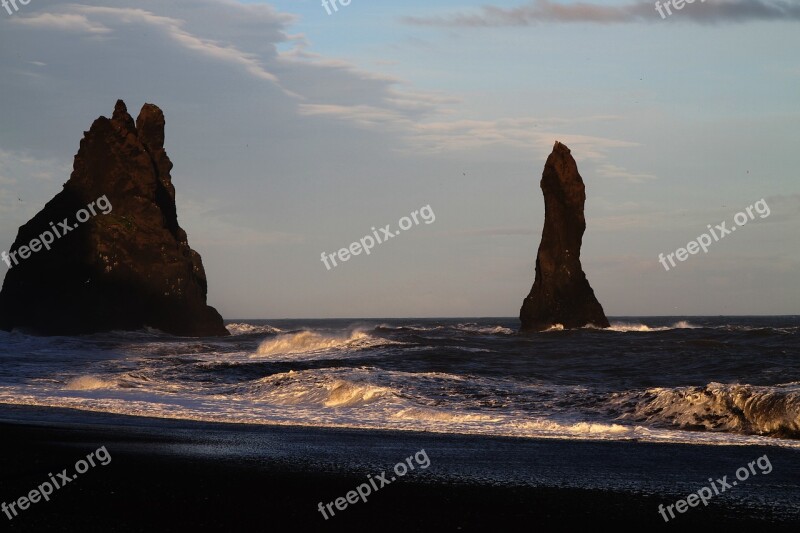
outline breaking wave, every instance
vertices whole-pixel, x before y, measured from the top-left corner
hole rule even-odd
[[[459,324],[453,327],[454,329],[465,332],[482,334],[487,335],[503,334],[504,335],[511,335],[515,334],[515,331],[509,328],[501,326],[481,326],[475,323],[469,323],[465,324]]]
[[[613,322],[607,330],[621,332],[650,332],[667,331],[677,329],[698,329],[701,327],[690,324],[688,321],[678,321],[670,326],[658,327],[652,327],[642,324],[634,324],[618,322]]]
[[[703,387],[655,388],[635,393],[629,392],[614,394],[611,402],[621,411],[619,418],[649,423],[661,427],[671,426],[686,430],[719,431],[796,439],[800,439],[800,382],[766,387],[748,385],[711,383]]]
[[[389,387],[376,385],[365,379],[359,379],[354,376],[345,377],[340,372],[300,371],[291,371],[262,378],[242,391],[244,397],[281,405],[300,405],[330,407],[356,407],[376,402],[382,399],[394,397],[397,391]]]
[[[426,319],[241,321],[227,325],[233,336],[213,339],[179,338],[145,331],[47,338],[0,332],[0,403],[61,407],[142,416],[227,422],[363,428],[542,438],[634,440],[712,444],[764,444],[800,448],[800,369],[797,358],[800,329],[797,318],[617,317],[608,332],[593,327],[567,333],[557,327],[545,336],[516,335],[517,319]]]
[[[329,335],[307,330],[298,332],[282,334],[264,341],[259,346],[255,356],[293,354],[306,354],[322,352],[330,350],[355,350],[393,343],[389,340],[371,337],[368,333],[358,330],[342,335]]]
[[[275,334],[280,333],[284,330],[268,325],[253,325],[245,323],[233,323],[226,326],[231,335],[262,334]]]
[[[375,327],[375,331],[410,331],[423,332],[434,331],[444,329],[444,326],[432,326],[428,327],[417,325],[399,326],[395,326],[385,323]]]
[[[116,387],[117,385],[115,381],[108,380],[93,376],[79,376],[68,380],[64,386],[64,390],[77,391],[87,391],[112,388]]]

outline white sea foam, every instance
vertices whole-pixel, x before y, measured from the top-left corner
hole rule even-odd
[[[255,325],[244,323],[233,323],[226,326],[231,335],[258,334],[275,334],[284,331],[279,328],[268,325]]]
[[[619,379],[570,385],[552,383],[547,374],[500,367],[492,374],[491,358],[448,351],[447,357],[437,358],[437,351],[460,345],[461,350],[501,352],[510,344],[504,337],[480,338],[476,335],[509,335],[496,321],[456,325],[450,320],[443,325],[400,327],[407,330],[446,330],[435,342],[426,342],[425,336],[384,331],[371,325],[365,330],[316,329],[290,332],[272,331],[271,326],[233,325],[232,330],[254,336],[228,340],[156,338],[144,333],[124,337],[42,338],[0,333],[0,403],[60,407],[129,415],[207,421],[420,431],[513,437],[723,444],[753,444],[800,449],[800,440],[791,433],[800,430],[800,382],[762,387],[732,383],[711,383],[703,386],[620,390]],[[631,319],[611,327],[620,336],[651,332],[699,327],[685,321],[655,328]],[[764,372],[773,366],[778,377],[785,367],[778,362],[765,363]],[[692,383],[691,376],[667,383]],[[747,327],[729,326],[738,332]],[[407,344],[389,339],[402,338]]]
[[[363,370],[351,372],[345,370],[327,369],[322,370],[290,371],[286,373],[275,374],[258,380],[250,385],[240,388],[235,397],[241,399],[245,399],[282,405],[294,405],[312,407],[355,407],[379,401],[384,398],[390,398],[397,392],[389,387],[376,385],[367,379],[369,372]]]
[[[693,325],[686,321],[678,321],[670,326],[656,327],[651,327],[640,323],[636,324],[620,322],[613,322],[610,327],[605,329],[610,331],[623,332],[655,332],[672,330],[677,329],[697,329],[701,327]]]
[[[376,338],[361,330],[357,330],[343,334],[323,334],[313,331],[306,330],[299,332],[282,334],[277,337],[265,340],[259,346],[256,353],[252,357],[261,357],[277,355],[306,355],[329,351],[356,350],[384,345],[397,343],[386,339]]]
[[[191,396],[137,392],[129,394],[118,392],[111,394],[100,389],[75,391],[27,392],[0,387],[0,403],[57,407],[136,416],[218,422],[393,430],[459,434],[579,440],[633,440],[714,445],[759,445],[800,449],[798,440],[779,439],[724,432],[703,432],[587,420],[562,420],[551,417],[526,417],[523,413],[511,411],[477,411],[417,405],[391,388],[366,383],[329,381],[308,391],[301,390],[309,384],[300,380],[294,390],[263,392],[260,398],[254,398],[255,389],[246,394]],[[280,394],[286,394],[284,401],[280,401]]]
[[[64,390],[81,391],[86,391],[102,389],[107,389],[116,387],[116,381],[105,379],[100,377],[92,376],[79,376],[74,378],[70,378],[64,386]]]
[[[588,436],[618,436],[625,435],[634,436],[636,432],[636,427],[623,425],[582,421],[578,422],[561,422],[550,419],[541,419],[537,420],[526,420],[515,425],[522,431],[529,433],[547,433],[555,435]]]
[[[614,395],[610,403],[618,408],[621,419],[628,419],[656,425],[677,427],[683,429],[704,429],[710,431],[719,431],[768,435],[781,435],[792,434],[800,437],[800,385],[795,383],[766,387],[737,384],[710,383],[704,387],[654,388],[639,392],[627,392]]]
[[[427,327],[425,326],[417,325],[395,326],[387,323],[383,323],[376,327],[382,329],[400,331],[406,330],[423,332],[426,331],[434,331],[444,329],[441,325]]]
[[[473,323],[469,323],[467,324],[459,324],[453,327],[454,329],[462,331],[484,334],[485,335],[497,335],[495,334],[511,335],[515,333],[513,330],[502,326],[483,326]]]

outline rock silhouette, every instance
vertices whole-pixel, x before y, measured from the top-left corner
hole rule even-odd
[[[2,258],[9,266],[0,295],[0,330],[19,329],[45,335],[71,335],[113,330],[134,330],[149,327],[179,336],[223,336],[229,334],[219,313],[206,304],[207,282],[200,255],[189,247],[186,234],[178,224],[174,190],[170,174],[172,164],[164,149],[164,115],[157,106],[145,103],[135,124],[121,99],[116,105],[111,119],[99,117],[85,134],[75,159],[72,175],[61,191],[37,214],[21,228],[9,253]]]
[[[565,328],[579,328],[590,324],[599,327],[609,327],[609,322],[582,269],[580,258],[582,239],[586,226],[584,214],[585,187],[569,148],[557,141],[546,162],[540,184],[545,200],[545,218],[541,241],[537,252],[535,281],[520,310],[521,332],[540,331],[561,325]]]

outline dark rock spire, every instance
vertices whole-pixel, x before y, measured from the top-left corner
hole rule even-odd
[[[585,187],[569,148],[557,141],[546,162],[540,184],[545,200],[545,221],[536,260],[536,272],[534,284],[520,311],[521,331],[541,331],[560,324],[565,328],[578,328],[590,324],[599,327],[609,327],[609,323],[582,269],[580,258],[582,239],[586,226],[584,215]]]

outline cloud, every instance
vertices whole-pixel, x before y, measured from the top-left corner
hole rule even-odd
[[[586,2],[557,3],[549,0],[535,0],[514,8],[504,8],[490,5],[482,7],[479,12],[458,12],[443,16],[423,17],[404,17],[403,21],[408,24],[422,26],[467,27],[492,27],[529,26],[548,22],[610,24],[662,21],[653,3],[649,1],[612,6]],[[684,4],[680,11],[671,8],[673,15],[670,20],[705,24],[726,23],[741,23],[753,21],[800,21],[800,6],[797,1],[781,0],[741,0],[713,1],[695,0],[695,5]]]
[[[86,16],[75,14],[64,13],[60,14],[48,13],[41,13],[34,15],[17,17],[11,22],[18,24],[40,29],[56,30],[81,33],[86,33],[92,35],[105,34],[112,33],[111,29],[103,25],[90,21]]]
[[[649,174],[631,172],[624,168],[613,164],[604,164],[597,167],[596,171],[598,176],[606,178],[620,178],[632,183],[642,183],[646,181],[657,179],[655,175]]]
[[[71,167],[64,162],[56,159],[35,157],[29,153],[0,149],[0,184],[12,185],[24,183],[28,185],[32,178],[41,182],[52,183],[60,179],[69,172]]]
[[[763,219],[759,219],[759,222],[767,222],[775,224],[788,222],[796,228],[800,214],[800,194],[796,193],[795,194],[777,195],[769,196],[764,199],[771,211],[770,217]]]
[[[400,134],[405,142],[405,147],[396,150],[432,154],[457,151],[466,151],[493,146],[513,147],[525,151],[535,149],[544,157],[549,153],[556,139],[579,151],[583,160],[605,160],[610,149],[637,147],[638,143],[629,141],[570,133],[564,130],[569,126],[590,121],[609,121],[618,118],[611,116],[596,116],[573,119],[563,118],[502,118],[491,120],[462,119],[440,120],[430,119],[432,113],[447,114],[445,109],[438,108],[434,104],[448,101],[417,94],[413,101],[388,98],[384,101],[385,106],[392,102],[392,107],[381,107],[362,105],[337,105],[299,104],[299,112],[305,116],[321,116],[348,121],[360,127],[377,131],[391,131]],[[605,176],[641,181],[655,178],[651,175],[630,173],[620,167],[605,165]],[[424,108],[427,116],[414,117],[408,112],[408,107]]]
[[[363,127],[380,129],[384,131],[393,126],[403,126],[411,124],[409,119],[399,112],[389,109],[363,105],[344,106],[340,105],[308,104],[302,104],[298,107],[302,116],[325,116],[347,120]]]
[[[186,49],[211,58],[240,67],[255,77],[280,85],[277,77],[266,69],[257,56],[243,51],[232,45],[201,38],[185,30],[183,21],[174,18],[156,15],[151,12],[136,8],[120,8],[83,5],[74,7],[78,10],[90,15],[111,17],[119,23],[131,24],[138,23],[160,28],[175,42]]]
[[[72,33],[82,33],[108,39],[110,34],[123,39],[122,28],[135,26],[151,28],[161,33],[186,50],[242,69],[255,77],[275,84],[291,97],[300,98],[297,94],[282,87],[277,76],[266,67],[265,60],[275,60],[277,54],[274,47],[274,42],[302,40],[302,36],[290,36],[282,31],[286,25],[296,20],[294,16],[276,12],[271,6],[243,6],[222,1],[211,2],[202,0],[192,5],[180,1],[175,3],[184,8],[180,12],[188,18],[180,18],[156,14],[151,11],[137,7],[120,7],[79,4],[70,4],[55,8],[50,12],[15,17],[11,22],[31,28]],[[241,33],[246,34],[250,25],[259,24],[266,40],[271,39],[269,50],[248,51],[242,50],[231,42],[232,36],[218,29],[212,38],[199,35],[187,29],[203,20],[202,15],[211,15],[210,10],[219,10],[226,7],[232,12],[226,15],[229,22],[238,21],[244,29]]]
[[[618,233],[624,230],[632,230],[636,231],[661,229],[665,227],[703,227],[699,222],[694,224],[687,222],[682,218],[677,221],[675,213],[663,212],[653,212],[651,213],[636,213],[617,215],[602,216],[593,218],[590,224],[592,231]]]
[[[353,63],[309,51],[310,44],[302,34],[291,34],[287,28],[297,20],[295,16],[278,12],[266,5],[246,4],[224,0],[176,0],[167,4],[147,2],[132,7],[127,0],[110,0],[101,6],[90,0],[81,4],[66,4],[20,18],[23,23],[48,33],[80,31],[100,35],[107,51],[124,49],[132,40],[146,34],[150,43],[165,41],[159,57],[202,58],[251,79],[256,85],[262,82],[278,87],[288,98],[283,104],[272,104],[304,121],[293,126],[301,129],[303,124],[316,124],[332,128],[349,127],[398,139],[392,145],[395,152],[436,154],[502,146],[525,153],[533,148],[542,156],[547,154],[556,138],[580,150],[581,158],[602,160],[609,149],[637,145],[631,142],[574,134],[579,123],[619,120],[612,116],[583,117],[578,119],[521,117],[489,119],[466,118],[461,99],[437,92],[415,90],[406,80],[377,71],[358,68]],[[28,61],[22,72],[30,76],[42,76],[45,71]],[[90,44],[67,37],[65,44],[78,50]],[[58,58],[36,56],[37,63],[59,64]],[[177,64],[182,72],[187,67],[182,58]],[[278,51],[278,45],[287,46],[288,50]]]
[[[442,233],[442,236],[449,237],[486,237],[509,236],[525,236],[534,235],[538,232],[530,228],[516,227],[507,227],[503,228],[496,228],[474,229],[462,230]]]
[[[16,227],[34,215],[47,200],[52,197],[55,184],[63,180],[63,176],[69,176],[70,167],[67,161],[44,157],[37,157],[27,152],[7,150],[0,148],[0,223],[4,227]],[[8,237],[4,233],[0,238]]]
[[[193,246],[208,248],[212,247],[233,248],[267,247],[303,244],[306,240],[306,236],[299,232],[275,230],[266,228],[252,227],[236,216],[238,208],[234,206],[224,206],[216,199],[190,199],[179,201],[180,218],[185,228],[191,228],[190,238]]]
[[[583,160],[605,160],[608,150],[615,148],[626,148],[638,146],[635,142],[566,132],[566,119],[547,120],[532,118],[507,118],[491,120],[460,120],[416,123],[407,141],[415,150],[433,153],[456,150],[469,150],[494,145],[517,148],[525,151],[533,149],[537,151],[540,158],[550,153],[555,140],[559,140],[581,155]]]

